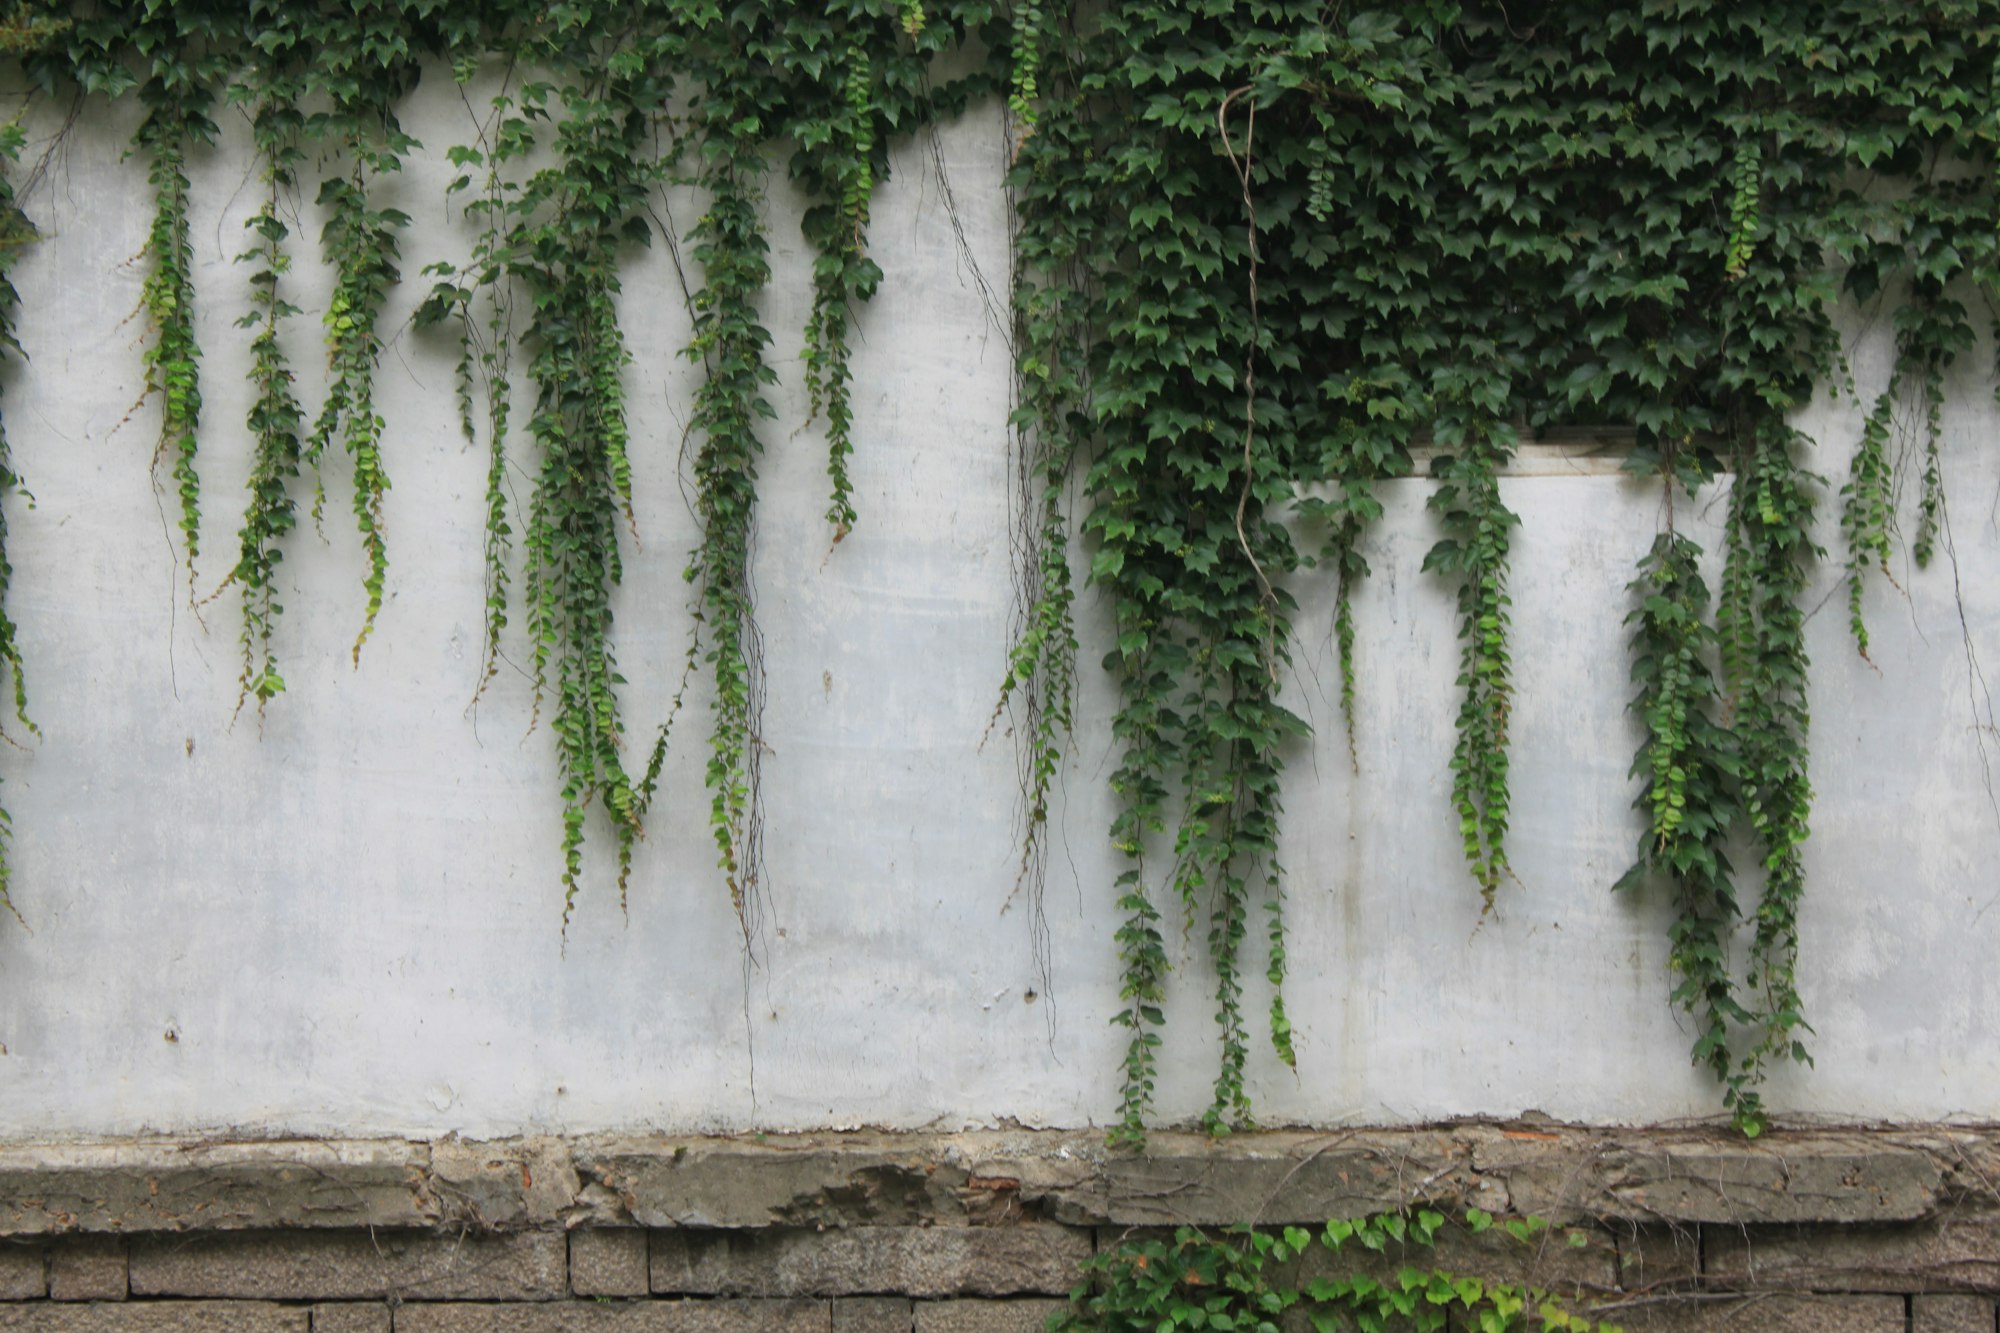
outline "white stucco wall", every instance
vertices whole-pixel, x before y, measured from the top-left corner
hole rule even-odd
[[[768,430],[754,563],[768,658],[769,904],[757,966],[746,970],[705,824],[706,694],[693,688],[623,915],[601,858],[562,944],[555,759],[519,674],[505,670],[472,718],[481,629],[480,497],[485,459],[457,436],[449,347],[403,329],[383,361],[391,595],[357,671],[347,657],[363,611],[343,460],[333,460],[324,540],[305,527],[288,547],[279,652],[289,685],[263,726],[237,718],[235,594],[190,612],[168,504],[147,479],[158,417],[140,396],[137,263],[150,207],[141,163],[122,160],[132,113],[93,106],[29,206],[46,235],[18,268],[29,369],[8,374],[4,419],[37,504],[8,499],[13,598],[43,740],[0,756],[15,831],[13,897],[27,924],[0,927],[0,1137],[195,1131],[410,1133],[1101,1123],[1114,1114],[1119,1054],[1107,796],[1109,681],[1084,649],[1085,723],[1066,771],[1047,901],[1055,988],[1036,998],[1027,911],[1010,903],[1018,834],[1013,756],[1004,737],[979,748],[1003,664],[1011,602],[1006,430],[1011,354],[969,271],[1006,290],[1005,142],[995,114],[946,127],[936,141],[972,256],[961,255],[926,145],[902,149],[873,210],[872,248],[888,278],[858,325],[857,530],[829,551],[820,429],[804,426],[798,337],[810,263],[782,186],[771,204],[779,420]],[[1391,484],[1361,597],[1359,778],[1339,734],[1328,588],[1304,578],[1294,703],[1321,731],[1293,760],[1286,804],[1296,1077],[1259,1048],[1251,1088],[1265,1122],[1379,1123],[1539,1109],[1566,1119],[1642,1123],[1711,1113],[1717,1104],[1666,1001],[1665,905],[1610,894],[1634,847],[1623,588],[1658,519],[1658,491],[1612,474],[1510,479],[1516,539],[1513,859],[1520,878],[1482,926],[1447,801],[1457,653],[1450,593],[1417,571],[1434,534],[1421,481]],[[1770,1087],[1778,1111],[1896,1120],[1999,1115],[2000,825],[1975,724],[1992,717],[1968,666],[1949,568],[1870,589],[1877,673],[1848,644],[1836,548],[1813,591],[1815,813],[1800,970],[1818,1068]],[[623,306],[631,344],[638,536],[617,612],[627,720],[638,745],[665,714],[690,629],[682,567],[694,533],[675,459],[691,390],[687,321],[664,247],[630,255]],[[245,128],[232,112],[220,148],[194,162],[204,384],[202,592],[232,564],[247,463],[242,224],[257,202]],[[2000,673],[2000,429],[1979,349],[1952,384],[1946,443],[1965,626],[1988,668]],[[468,233],[442,206],[446,147],[469,136],[463,107],[443,80],[421,90],[405,122],[424,142],[393,196],[415,219],[388,325],[405,324],[429,260],[462,258]],[[1214,1064],[1200,927],[1177,976],[1158,1104],[1163,1121],[1200,1111]],[[317,217],[304,209],[292,343],[308,412],[319,402]],[[1815,408],[1828,545],[1857,413]],[[1864,395],[1887,375],[1881,325],[1855,344]],[[1720,504],[1685,520],[1713,534]]]

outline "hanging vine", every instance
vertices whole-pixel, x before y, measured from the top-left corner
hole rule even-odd
[[[1760,1131],[1764,1120],[1760,1093],[1752,1086],[1752,1070],[1736,1061],[1731,1043],[1737,1029],[1755,1020],[1741,1002],[1729,966],[1729,941],[1741,919],[1725,845],[1737,821],[1735,791],[1742,769],[1738,737],[1717,718],[1718,687],[1708,660],[1716,632],[1708,622],[1709,594],[1699,572],[1700,547],[1684,535],[1670,530],[1658,536],[1630,586],[1639,606],[1631,613],[1633,676],[1640,688],[1631,705],[1646,733],[1632,771],[1643,785],[1634,805],[1646,820],[1634,865],[1614,888],[1635,889],[1657,875],[1672,884],[1677,915],[1669,934],[1669,969],[1680,978],[1670,998],[1695,1024],[1694,1062],[1707,1068],[1724,1087],[1724,1102],[1740,1126]]]
[[[475,703],[519,632],[561,767],[564,921],[580,888],[591,807],[612,824],[621,897],[664,757],[665,729],[642,766],[626,753],[611,607],[636,530],[633,473],[663,455],[627,421],[632,365],[619,315],[628,250],[661,234],[682,257],[699,375],[684,442],[701,534],[685,568],[695,622],[688,658],[713,679],[706,785],[717,863],[747,939],[762,885],[763,648],[754,590],[757,491],[779,372],[759,312],[771,280],[766,202],[774,143],[787,143],[814,263],[801,371],[810,416],[823,424],[832,544],[858,523],[857,313],[883,281],[867,228],[892,141],[985,95],[1006,95],[1013,155],[1017,621],[994,717],[1012,710],[1027,827],[1018,879],[1039,898],[1053,792],[1076,713],[1078,572],[1101,591],[1113,625],[1116,901],[1125,1051],[1114,1140],[1140,1143],[1152,1112],[1174,931],[1204,941],[1221,1056],[1204,1122],[1214,1133],[1252,1122],[1254,1003],[1280,1065],[1294,1063],[1280,831],[1284,767],[1308,728],[1283,702],[1299,588],[1327,572],[1349,759],[1358,768],[1357,602],[1383,480],[1410,474],[1419,443],[1435,453],[1429,568],[1457,598],[1458,701],[1449,805],[1484,915],[1512,881],[1513,529],[1502,480],[1518,445],[1555,423],[1633,431],[1634,469],[1683,504],[1729,480],[1714,609],[1692,533],[1669,522],[1640,560],[1632,633],[1645,831],[1628,885],[1671,885],[1673,1002],[1697,1027],[1694,1052],[1745,1129],[1761,1128],[1768,1066],[1807,1058],[1798,953],[1812,797],[1804,594],[1817,558],[1817,485],[1793,421],[1819,386],[1849,379],[1829,312],[1837,296],[1895,304],[1896,365],[1866,419],[1840,500],[1851,628],[1866,656],[1865,580],[1889,569],[1905,512],[1916,565],[1950,549],[1943,428],[1945,376],[1976,340],[1970,288],[2000,301],[2000,108],[1996,0],[1681,5],[1432,1],[1371,11],[1290,0],[1093,4],[879,1],[444,6],[443,0],[376,0],[345,6],[99,0],[71,11],[48,0],[19,11],[43,84],[138,98],[155,209],[144,248],[145,384],[162,411],[156,464],[174,491],[189,583],[200,552],[200,404],[189,171],[224,89],[247,109],[264,192],[250,224],[250,494],[232,575],[243,597],[241,703],[279,694],[277,570],[297,517],[291,486],[336,444],[353,460],[366,601],[355,660],[386,601],[389,430],[375,388],[406,225],[383,185],[417,146],[396,118],[426,59],[448,59],[464,90],[490,56],[508,71],[474,141],[452,149],[471,253],[441,266],[419,319],[456,329],[461,426],[486,438],[483,644]],[[310,188],[325,214],[327,394],[308,419],[280,334],[292,313],[289,200]],[[1738,832],[1755,846],[1759,882],[1733,876],[1720,850]],[[684,187],[703,201],[684,239],[669,222]],[[1726,967],[1739,925],[1750,930],[1745,980]],[[0,618],[0,667],[20,681],[11,627]],[[515,411],[509,370],[533,382],[533,413]],[[1071,562],[1072,496],[1088,554]]]
[[[697,633],[715,688],[707,776],[711,832],[738,921],[750,936],[763,872],[762,771],[763,645],[755,617],[750,565],[761,420],[775,415],[764,394],[778,377],[766,358],[771,336],[758,320],[757,303],[770,279],[761,187],[768,139],[782,133],[797,143],[789,173],[822,201],[806,212],[803,232],[816,251],[813,304],[805,334],[805,375],[812,412],[826,411],[832,540],[841,541],[857,519],[846,465],[853,448],[848,311],[874,293],[882,272],[864,252],[870,192],[886,172],[888,135],[958,109],[988,82],[977,74],[934,89],[926,78],[929,60],[991,13],[984,4],[884,6],[851,0],[811,10],[778,3],[697,9],[689,18],[682,74],[699,89],[688,111],[689,179],[709,201],[687,237],[703,282],[692,299],[695,335],[687,354],[705,370],[692,410],[696,504],[703,535],[684,573],[696,596]]]
[[[1124,1024],[1131,1029],[1117,1139],[1137,1141],[1152,1094],[1168,957],[1148,845],[1172,831],[1166,883],[1188,904],[1211,904],[1223,1056],[1217,1106],[1232,1106],[1241,1082],[1235,879],[1224,870],[1234,780],[1261,781],[1285,733],[1234,751],[1211,733],[1257,687],[1215,669],[1218,624],[1241,614],[1242,562],[1201,541],[1217,494],[1274,500],[1306,487],[1297,508],[1323,526],[1351,756],[1355,685],[1353,593],[1380,478],[1410,471],[1410,448],[1425,431],[1440,453],[1431,505],[1444,530],[1425,562],[1458,591],[1461,657],[1451,803],[1485,910],[1509,878],[1510,513],[1498,482],[1519,436],[1548,424],[1637,427],[1636,467],[1690,493],[1733,466],[1739,473],[1714,630],[1687,533],[1674,534],[1643,561],[1634,654],[1641,665],[1649,830],[1637,871],[1671,878],[1683,909],[1670,944],[1676,1002],[1698,1020],[1697,1055],[1746,1129],[1764,1123],[1759,1085],[1770,1060],[1806,1058],[1796,956],[1810,806],[1802,594],[1814,558],[1812,486],[1787,417],[1843,368],[1827,309],[1836,290],[1898,292],[1899,383],[1924,386],[1916,557],[1928,560],[1943,503],[1935,414],[1942,372],[1972,341],[1953,283],[1993,270],[1992,133],[1960,134],[1991,101],[1991,16],[1982,8],[1768,3],[1664,15],[1642,6],[1539,5],[1531,16],[1473,3],[1332,14],[1312,5],[1185,11],[1151,3],[1032,20],[1060,55],[1027,58],[1035,121],[1016,166],[1024,457],[1054,469],[1048,495],[1081,468],[1093,570],[1116,616],[1121,764],[1114,777]],[[1858,632],[1860,574],[1885,560],[1894,520],[1887,407],[1877,407],[1845,510]],[[1068,606],[1060,559],[1028,543],[1020,581],[1029,598],[1007,684],[1060,679]],[[1747,826],[1761,865],[1746,986],[1723,965],[1739,916],[1719,845]],[[1217,104],[1239,97],[1256,130],[1237,188],[1215,168],[1249,143],[1212,130]],[[1301,567],[1280,536],[1243,547],[1281,588]],[[1257,434],[1234,468],[1206,449],[1248,412]],[[1700,727],[1671,720],[1696,700],[1712,717]],[[1026,753],[1039,760],[1055,738],[1033,733]]]
[[[298,41],[276,28],[259,61],[231,94],[251,107],[251,131],[266,191],[259,209],[244,225],[252,235],[251,245],[237,256],[237,262],[251,264],[251,309],[236,322],[252,331],[250,380],[256,391],[246,422],[255,444],[238,560],[228,579],[240,588],[242,616],[238,709],[254,696],[260,718],[267,703],[285,688],[272,642],[282,608],[275,585],[285,536],[297,525],[296,505],[289,488],[301,469],[304,414],[293,390],[294,379],[280,333],[285,320],[301,312],[280,291],[291,266],[285,208],[296,188],[296,173],[304,155],[299,142],[305,120],[296,108]]]
[[[385,422],[376,407],[374,378],[383,345],[377,326],[387,294],[399,281],[399,234],[410,222],[403,211],[371,205],[371,181],[400,170],[403,157],[419,144],[400,130],[392,105],[415,82],[417,53],[407,24],[434,4],[385,3],[355,7],[324,18],[305,34],[321,50],[311,88],[331,98],[331,110],[310,116],[306,128],[313,140],[343,157],[347,168],[322,179],[315,202],[329,212],[321,234],[322,249],[335,274],[335,286],[323,319],[330,377],[326,397],[305,441],[303,461],[318,471],[336,439],[353,462],[353,510],[368,566],[362,582],[367,605],[350,655],[356,666],[384,601],[388,559],[383,507],[389,482],[383,451]],[[315,517],[319,517],[323,484],[315,499]]]
[[[36,238],[35,228],[19,207],[9,169],[18,162],[25,136],[17,122],[0,126],[0,361],[21,362],[27,359],[14,330],[21,299],[9,273],[25,248]],[[26,679],[16,626],[7,612],[6,603],[14,572],[7,550],[7,522],[4,504],[0,504],[0,693],[11,697],[12,713],[27,734],[39,737],[40,731],[28,713]],[[0,906],[20,920],[11,897],[11,816],[0,806]],[[4,416],[0,416],[0,496],[27,493],[13,462]],[[32,49],[55,35],[53,27],[29,28],[18,35],[0,32],[0,48]],[[0,728],[0,740],[17,743]]]
[[[623,381],[630,358],[617,317],[618,250],[647,236],[644,205],[656,169],[642,151],[651,125],[645,109],[665,99],[651,53],[627,46],[603,50],[588,29],[559,33],[568,39],[578,81],[558,91],[539,83],[522,90],[524,116],[545,122],[560,107],[555,133],[556,164],[535,173],[513,200],[508,270],[528,291],[534,316],[527,332],[537,402],[528,426],[541,460],[525,523],[523,597],[536,695],[553,690],[553,727],[562,771],[565,923],[580,885],[585,809],[601,801],[615,831],[621,903],[646,802],[662,762],[665,732],[637,782],[625,766],[612,641],[611,589],[622,579],[619,528],[631,523],[632,475]],[[525,151],[525,120],[504,121],[495,167]],[[488,536],[505,520],[488,479]],[[504,428],[505,400],[496,400],[495,447]]]

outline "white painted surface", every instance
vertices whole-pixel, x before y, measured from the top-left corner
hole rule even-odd
[[[820,430],[804,426],[798,335],[809,268],[789,195],[772,204],[778,422],[769,429],[754,564],[768,656],[769,910],[760,966],[746,973],[704,820],[706,695],[694,688],[623,915],[600,859],[562,946],[554,750],[511,670],[469,718],[480,640],[480,452],[458,440],[447,347],[403,330],[384,361],[391,597],[357,671],[347,656],[363,610],[343,459],[332,464],[324,541],[304,529],[288,549],[279,651],[289,686],[263,728],[237,718],[234,595],[190,613],[165,503],[146,478],[158,417],[139,397],[138,252],[149,212],[141,166],[120,160],[131,120],[95,108],[31,206],[47,235],[19,267],[30,369],[8,375],[5,421],[38,505],[8,501],[18,620],[44,740],[0,759],[16,831],[14,897],[28,925],[0,931],[0,1136],[211,1130],[351,1134],[1102,1123],[1116,1108],[1115,974],[1101,609],[1084,596],[1086,725],[1067,770],[1048,897],[1055,989],[1035,1000],[1027,911],[1010,901],[1017,835],[1013,757],[1003,737],[979,748],[1002,667],[1011,602],[1006,449],[1010,352],[961,255],[925,148],[904,149],[874,209],[872,248],[889,276],[858,329],[857,530],[829,551]],[[1482,927],[1446,798],[1457,655],[1450,593],[1417,571],[1434,534],[1420,481],[1391,484],[1361,598],[1360,778],[1349,772],[1337,717],[1328,589],[1302,577],[1299,668],[1288,696],[1321,730],[1292,760],[1286,853],[1298,1075],[1257,1052],[1251,1088],[1266,1123],[1402,1122],[1537,1108],[1562,1118],[1633,1123],[1711,1114],[1717,1104],[1666,1001],[1665,905],[1610,894],[1634,847],[1622,590],[1659,517],[1657,491],[1615,476],[1535,476],[1504,484],[1517,511],[1513,859],[1520,878]],[[1815,821],[1801,973],[1819,1067],[1771,1087],[1776,1109],[1861,1119],[1999,1115],[2000,816],[1986,787],[1950,570],[1909,571],[1869,592],[1879,676],[1848,645],[1835,552],[1814,582]],[[682,566],[694,533],[675,459],[692,383],[685,314],[664,248],[632,254],[626,282],[640,538],[619,603],[618,643],[635,746],[664,716],[690,628]],[[205,378],[203,592],[232,564],[247,458],[243,268],[232,263],[257,191],[237,117],[194,169]],[[1946,443],[1966,626],[1984,660],[2000,672],[1999,424],[1986,383],[1969,370],[1953,381]],[[452,90],[428,86],[405,121],[426,142],[393,197],[415,216],[388,325],[407,320],[427,261],[462,258],[468,232],[443,212],[444,148],[468,134]],[[1000,292],[1007,274],[998,118],[979,115],[938,137],[971,253]],[[1158,1106],[1163,1121],[1198,1113],[1213,1069],[1209,984],[1197,927],[1177,975]],[[292,342],[308,412],[319,402],[317,218],[304,210]],[[1828,545],[1856,413],[1815,409]],[[1887,374],[1880,333],[1856,351],[1865,394]]]

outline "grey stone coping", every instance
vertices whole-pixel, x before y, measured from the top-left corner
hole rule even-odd
[[[1539,1123],[1244,1133],[1214,1141],[1193,1132],[1156,1132],[1145,1154],[1109,1151],[1097,1131],[860,1132],[734,1137],[623,1135],[483,1141],[161,1139],[0,1145],[0,1235],[361,1227],[525,1231],[588,1227],[707,1228],[986,1225],[1031,1218],[1084,1226],[1313,1222],[1424,1203],[1576,1221],[1676,1224],[1904,1223],[1930,1217],[1962,1199],[1994,1200],[2000,1173],[2000,1127],[1790,1128],[1749,1141],[1726,1130],[1595,1128]]]

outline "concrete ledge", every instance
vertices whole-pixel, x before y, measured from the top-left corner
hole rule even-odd
[[[1029,1217],[1081,1226],[1307,1222],[1430,1202],[1582,1222],[1717,1224],[1901,1223],[1935,1216],[1959,1198],[1989,1198],[2000,1173],[2000,1128],[1777,1130],[1752,1143],[1721,1130],[1644,1130],[1474,1123],[1447,1127],[1246,1134],[1215,1142],[1195,1133],[1158,1133],[1144,1156],[1109,1153],[1097,1132],[833,1133],[754,1139],[652,1136],[420,1143],[396,1141],[161,1141],[0,1146],[0,1236],[328,1228],[551,1230],[581,1227],[714,1228],[998,1225]]]

